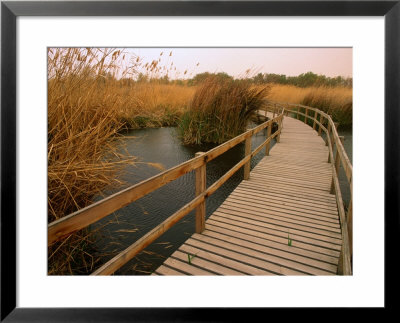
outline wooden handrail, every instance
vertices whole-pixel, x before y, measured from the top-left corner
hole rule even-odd
[[[283,107],[279,115],[206,152],[197,154],[194,158],[139,183],[129,187],[58,220],[48,224],[48,246],[59,240],[97,221],[159,188],[191,171],[196,170],[196,178],[204,182],[196,184],[196,197],[167,219],[93,273],[92,275],[106,275],[114,272],[166,231],[193,209],[197,207],[196,222],[196,231],[201,232],[204,228],[205,207],[204,200],[212,194],[227,180],[244,165],[250,165],[251,158],[270,143],[273,138],[280,135],[282,127],[282,120],[284,113]],[[243,141],[248,141],[255,134],[266,128],[269,129],[268,136],[265,141],[252,152],[248,148],[244,158],[216,182],[205,190],[205,165],[209,162]],[[272,136],[270,130],[274,122],[278,122],[278,129]]]

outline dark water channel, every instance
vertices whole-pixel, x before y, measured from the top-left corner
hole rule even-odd
[[[353,163],[353,159],[352,148],[353,144],[352,139],[353,141],[352,134],[352,129],[341,130],[340,127],[338,131],[339,136],[344,136],[344,140],[343,145],[351,163],[352,165]],[[347,206],[350,200],[350,189],[347,178],[342,167],[341,168],[339,172],[339,180],[341,188],[343,199]]]
[[[97,252],[103,263],[133,243],[188,202],[195,197],[195,172],[191,172],[160,188],[93,225],[94,228],[100,228],[96,246]],[[150,166],[145,162],[160,163],[167,169],[193,158],[196,152],[209,150],[216,145],[198,146],[183,146],[179,139],[175,128],[159,128],[130,131],[126,136],[126,145],[129,153],[140,158],[141,163],[128,167],[121,179],[127,182],[127,186],[133,185],[161,172],[159,169]],[[195,230],[195,211],[192,211],[157,240],[115,273],[117,275],[148,275],[161,265]],[[244,144],[240,144],[207,164],[207,187],[212,184],[244,157]],[[206,200],[206,217],[210,216],[243,179],[243,167],[211,196]],[[345,136],[344,146],[351,162],[352,160],[352,130],[339,130],[339,135]],[[349,187],[343,170],[339,174],[342,190],[342,194],[346,204],[349,200]],[[262,131],[252,138],[252,150],[265,140],[266,131]],[[252,169],[265,155],[264,149],[252,160],[251,167]],[[113,194],[109,190],[106,195]],[[272,146],[276,143],[273,139]]]
[[[353,152],[352,148],[353,144],[352,139],[352,130],[353,129],[349,128],[342,129],[339,126],[338,131],[339,136],[343,136],[344,140],[343,145],[351,164],[353,163],[352,156],[353,158]],[[345,205],[346,207],[349,203],[350,199],[350,187],[345,173],[341,164],[339,171],[339,180],[342,196]],[[326,137],[325,135],[321,136],[325,139]],[[335,155],[335,151],[334,149],[334,153]]]
[[[104,262],[133,243],[195,197],[195,173],[191,172],[158,189],[150,194],[123,208],[94,225],[94,228],[102,227],[96,243],[96,249]],[[157,128],[130,131],[126,136],[126,147],[129,153],[140,158],[141,163],[127,169],[121,179],[133,185],[161,172],[159,169],[149,166],[145,162],[160,163],[167,169],[177,165],[194,157],[196,152],[209,150],[217,145],[195,146],[183,146],[177,135],[176,128]],[[165,259],[173,253],[195,231],[195,211],[192,211],[157,240],[114,274],[119,275],[148,275],[161,265]],[[244,157],[244,144],[239,144],[207,164],[206,168],[207,178],[207,188],[211,185]],[[206,200],[206,217],[211,215],[240,182],[243,178],[243,167]],[[266,131],[262,131],[252,138],[252,150],[260,145],[266,138]],[[265,156],[264,148],[252,160],[251,169]],[[109,195],[114,192],[110,191],[104,194]],[[275,144],[275,140],[272,141],[271,148]],[[248,127],[257,126],[253,124]]]

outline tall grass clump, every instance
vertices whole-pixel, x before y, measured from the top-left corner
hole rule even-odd
[[[237,80],[222,78],[215,76],[211,76],[205,80],[199,85],[192,99],[188,109],[182,116],[179,126],[179,132],[184,144],[221,143],[226,141],[236,136],[245,131],[248,121],[254,112],[260,108],[264,103],[264,99],[268,93],[268,87],[254,87],[246,80]]]
[[[90,204],[94,196],[100,194],[106,186],[122,184],[114,176],[128,165],[135,163],[135,158],[121,153],[118,140],[118,133],[124,125],[119,119],[119,107],[125,103],[123,98],[114,91],[114,84],[106,80],[112,79],[121,64],[122,52],[109,49],[53,48],[48,51],[48,223],[58,219]],[[89,254],[91,235],[86,229],[72,235],[63,242],[56,243],[49,247],[48,269],[50,274],[85,273],[94,266],[94,258]]]

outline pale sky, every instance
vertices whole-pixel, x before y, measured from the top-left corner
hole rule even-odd
[[[331,77],[339,76],[348,77],[352,77],[352,48],[130,48],[125,50],[141,57],[145,63],[161,58],[160,66],[170,67],[172,62],[180,73],[175,76],[181,78],[192,77],[198,73],[207,72],[213,73],[224,72],[235,77],[239,77],[245,74],[246,70],[251,69],[251,74],[266,73],[284,74],[288,76],[294,76],[311,71],[316,74],[322,74]],[[175,70],[168,75],[173,79]],[[187,70],[185,77],[182,73]],[[169,55],[172,50],[172,56]],[[163,52],[162,56],[159,55]]]

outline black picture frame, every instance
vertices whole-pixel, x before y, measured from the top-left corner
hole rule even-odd
[[[251,317],[259,317],[263,309],[223,308],[123,308],[61,308],[57,309],[43,308],[17,308],[16,273],[16,164],[17,160],[16,151],[16,20],[18,16],[384,16],[385,22],[385,160],[385,304],[384,310],[396,309],[393,291],[399,285],[394,261],[398,258],[398,247],[393,239],[399,236],[399,162],[400,152],[399,148],[400,70],[400,2],[396,1],[87,1],[77,2],[41,1],[5,1],[1,3],[1,321],[10,322],[84,322],[88,321],[105,322],[139,322],[146,321],[159,322],[174,321],[178,322],[203,321],[237,321],[241,312],[252,311]]]

